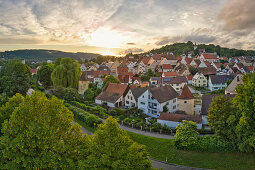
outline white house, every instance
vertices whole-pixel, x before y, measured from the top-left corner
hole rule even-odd
[[[231,79],[232,81],[234,78],[234,76],[232,75],[211,75],[209,76],[208,85],[208,89],[212,91],[213,91],[225,88],[226,86],[227,88],[227,81]]]
[[[81,64],[80,67],[81,71],[87,71],[87,69],[85,65],[83,64]]]
[[[197,128],[200,129],[202,128],[202,116],[200,115],[190,115],[182,114],[170,113],[164,112],[157,118],[157,122],[161,124],[162,126],[166,125],[171,128],[175,129],[179,123],[181,125],[183,120],[192,121],[197,123]]]
[[[178,93],[170,86],[163,86],[159,87],[155,87],[147,89],[145,92],[138,97],[138,109],[144,110],[142,111],[149,116],[154,117],[158,117],[160,114],[160,112],[163,112],[163,107],[166,106],[169,112],[176,112],[178,109]]]
[[[202,73],[198,72],[197,72],[192,79],[192,85],[195,87],[206,87],[207,85],[207,79],[206,78]]]
[[[148,89],[145,87],[137,87],[139,88],[135,88],[129,89],[129,90],[126,96],[125,97],[125,106],[129,108],[136,107],[137,107],[138,97],[146,91]]]

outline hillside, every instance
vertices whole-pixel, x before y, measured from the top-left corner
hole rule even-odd
[[[84,53],[80,52],[76,53],[59,51],[55,50],[43,50],[40,49],[36,50],[18,50],[1,52],[0,55],[2,57],[9,58],[7,59],[12,59],[16,58],[19,59],[23,59],[37,61],[41,61],[54,60],[60,57],[68,57],[72,58],[76,60],[82,60],[95,58],[100,54],[90,53]]]
[[[187,43],[176,43],[169,45],[164,46],[160,48],[149,51],[149,53],[154,53],[152,54],[159,53],[164,53],[171,52],[175,54],[173,55],[179,56],[184,53],[186,54],[190,51],[194,51],[194,55],[200,54],[198,49],[205,49],[207,53],[208,52],[211,53],[218,52],[216,53],[220,56],[232,57],[243,56],[255,56],[255,50],[245,50],[233,49],[222,47],[218,45],[210,44],[209,45],[201,44],[197,45],[197,49],[195,50],[194,50],[194,45],[192,42],[188,41]]]

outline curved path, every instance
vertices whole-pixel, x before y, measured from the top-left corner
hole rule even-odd
[[[152,162],[153,167],[157,169],[161,168],[165,170],[181,170],[194,169],[201,170],[203,169],[187,167],[173,164],[171,164],[156,160],[152,159],[150,159]],[[146,132],[134,129],[124,126],[120,125],[120,128],[128,131],[143,135],[154,137],[160,138],[171,139],[173,138],[173,136],[167,135],[156,133],[154,133]],[[85,133],[89,135],[90,135],[94,134],[83,127],[81,125],[81,130],[83,134]]]

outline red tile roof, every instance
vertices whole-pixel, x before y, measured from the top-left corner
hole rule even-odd
[[[148,64],[149,60],[150,62],[151,57],[143,57],[145,58],[141,58],[143,59],[141,60],[144,64]]]
[[[163,73],[165,77],[174,77],[178,76],[177,72],[165,72]]]
[[[217,59],[217,57],[209,53],[205,53],[201,54],[203,55],[205,59]]]
[[[30,69],[30,72],[34,74],[36,74],[38,70],[36,69]]]
[[[195,76],[191,75],[188,75],[186,76],[188,80],[193,80],[191,79]]]
[[[94,77],[97,78],[101,77],[103,75],[109,75],[110,73],[110,72],[106,70],[101,70],[103,71],[94,71]]]
[[[109,83],[105,91],[110,93],[114,93],[123,94],[127,88],[128,86],[129,85],[121,84]]]
[[[190,90],[189,89],[187,85],[184,85],[183,89],[182,90],[181,95],[177,98],[182,99],[194,99],[194,97]]]
[[[163,64],[162,67],[164,69],[173,69],[173,67],[169,64]]]

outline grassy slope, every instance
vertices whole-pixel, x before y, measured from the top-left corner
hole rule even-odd
[[[168,162],[181,165],[195,167],[199,168],[218,169],[236,169],[240,170],[245,169],[255,169],[255,153],[214,153],[200,152],[182,151],[178,150],[173,147],[173,140],[169,139],[162,139],[151,137],[141,135],[130,132],[128,132],[131,138],[138,143],[142,144],[147,146],[147,149],[150,154],[152,158],[163,161],[165,161],[167,157]]]

